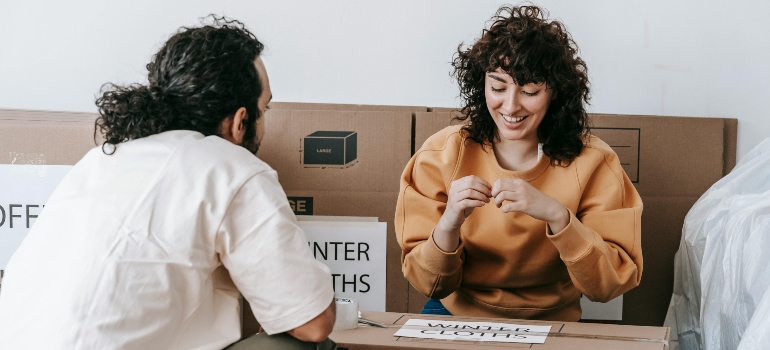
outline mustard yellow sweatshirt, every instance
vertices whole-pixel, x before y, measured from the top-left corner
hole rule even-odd
[[[402,249],[402,269],[405,276],[418,291],[429,297],[438,299],[454,315],[573,321],[580,319],[581,311],[579,300],[582,292],[591,300],[606,302],[639,285],[642,271],[641,226],[642,201],[611,148],[597,137],[591,135],[581,154],[567,167],[550,166],[550,158],[544,155],[533,168],[525,171],[508,171],[498,164],[491,145],[484,147],[464,136],[461,126],[451,126],[431,136],[411,159],[403,172],[395,219],[397,239]],[[477,175],[491,184],[500,178],[522,178],[545,194],[557,200],[570,211],[570,223],[560,232],[551,232],[547,224],[522,213],[504,213],[492,202],[474,210],[461,227],[459,248],[453,252],[445,252],[438,248],[432,238],[432,233],[446,207],[447,195],[451,182],[469,175]]]

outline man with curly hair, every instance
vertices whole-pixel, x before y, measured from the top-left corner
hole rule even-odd
[[[265,332],[230,346],[234,349],[267,348],[310,349],[335,347],[328,337],[335,319],[332,282],[329,270],[312,256],[274,171],[255,156],[264,131],[264,112],[272,96],[265,67],[259,56],[264,46],[240,22],[214,17],[213,24],[181,29],[162,46],[148,65],[148,85],[108,86],[96,103],[100,114],[95,125],[107,141],[90,151],[66,176],[49,200],[34,227],[8,263],[0,299],[0,346],[4,349],[222,349],[240,339],[239,296],[244,295]]]
[[[493,18],[490,28],[468,49],[459,49],[453,64],[464,102],[461,120],[466,120],[465,125],[451,126],[431,136],[414,155],[403,172],[395,222],[405,276],[416,289],[431,298],[422,312],[455,315],[573,321],[581,319],[580,294],[596,301],[608,301],[639,285],[642,271],[641,230],[642,201],[610,146],[588,133],[585,107],[589,91],[585,62],[577,56],[577,47],[560,21],[548,21],[543,10],[534,6],[502,7]]]

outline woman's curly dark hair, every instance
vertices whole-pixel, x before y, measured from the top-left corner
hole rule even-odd
[[[569,164],[582,150],[587,129],[588,119],[584,103],[588,103],[589,95],[587,68],[584,61],[577,56],[578,47],[560,21],[548,21],[546,11],[536,6],[524,6],[516,7],[504,6],[499,9],[491,20],[492,24],[470,48],[463,50],[461,43],[452,63],[454,70],[453,75],[460,85],[460,95],[464,102],[459,120],[470,119],[470,123],[464,127],[472,140],[483,145],[487,142],[499,141],[496,126],[489,112],[485,97],[485,74],[500,68],[506,72],[521,86],[530,83],[546,83],[547,87],[553,89],[555,96],[538,129],[538,136],[543,145],[543,152],[551,158],[552,164]]]
[[[105,139],[101,149],[108,154],[114,153],[119,143],[172,130],[191,130],[200,132],[206,136],[219,134],[221,122],[242,107],[246,108],[248,116],[244,122],[246,129],[244,144],[248,148],[256,143],[256,121],[260,116],[256,101],[262,92],[262,85],[253,61],[260,55],[264,46],[241,22],[211,15],[214,24],[191,28],[183,27],[175,34],[171,36],[146,67],[148,71],[148,85],[119,86],[106,83],[102,88],[102,96],[95,101],[100,114],[95,123],[95,131],[101,132]],[[108,144],[113,146],[109,152],[105,149]]]

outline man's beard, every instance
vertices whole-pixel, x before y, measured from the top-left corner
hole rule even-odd
[[[260,145],[262,141],[257,138],[256,128],[251,128],[246,134],[240,145],[245,148],[250,152],[255,155],[256,155]]]

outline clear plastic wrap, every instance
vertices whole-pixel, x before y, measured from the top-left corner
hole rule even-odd
[[[683,350],[740,349],[770,349],[770,137],[743,157],[732,172],[716,183],[695,203],[686,216],[679,249],[675,257],[675,272],[674,291],[665,324],[672,327],[672,333],[678,335],[678,347]]]

